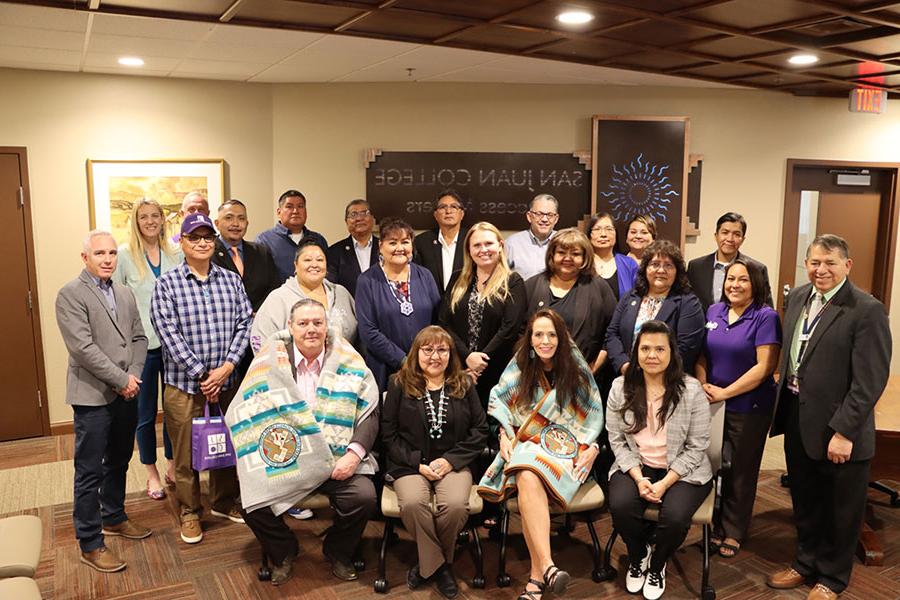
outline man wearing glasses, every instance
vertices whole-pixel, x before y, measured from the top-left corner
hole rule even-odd
[[[181,265],[163,274],[157,281],[151,303],[151,320],[160,339],[164,354],[164,406],[166,422],[173,446],[176,496],[180,507],[181,537],[185,543],[194,544],[202,540],[199,474],[192,469],[192,419],[203,415],[205,403],[218,404],[224,414],[237,388],[235,369],[248,347],[252,308],[239,275],[211,262],[217,236],[210,217],[198,212],[189,216],[182,222],[180,243],[185,259]],[[236,472],[234,467],[209,471],[209,499],[212,515],[243,523],[237,502],[238,490]]]
[[[359,275],[373,265],[378,265],[378,238],[373,235],[375,220],[367,201],[359,198],[350,202],[345,209],[345,221],[350,235],[329,247],[327,254],[327,278],[332,282],[343,286],[354,296]]]
[[[529,229],[519,232],[508,237],[505,242],[505,247],[510,267],[521,275],[525,280],[544,271],[546,250],[551,238],[555,234],[554,227],[559,219],[557,198],[549,194],[539,194],[532,199],[526,217],[529,223]]]
[[[414,261],[431,272],[442,294],[445,289],[453,272],[462,268],[465,237],[468,229],[461,227],[465,214],[463,200],[455,190],[447,189],[438,194],[433,215],[438,227],[419,234],[414,241]]]
[[[321,247],[324,253],[328,251],[327,239],[319,233],[306,228],[307,216],[307,202],[305,197],[301,192],[292,189],[284,192],[279,198],[276,214],[279,221],[274,227],[259,234],[256,239],[256,243],[261,244],[269,248],[279,272],[280,284],[294,275],[294,261],[298,247],[301,241],[308,238],[313,239],[317,245]]]

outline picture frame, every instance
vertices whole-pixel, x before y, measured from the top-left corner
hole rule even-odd
[[[193,191],[200,191],[207,199],[211,215],[216,213],[218,207],[225,199],[225,159],[100,160],[88,159],[86,163],[90,222],[90,228],[110,231],[118,244],[127,243],[130,235],[130,220],[134,203],[142,197],[148,197],[157,200],[163,208],[168,236],[175,236],[180,229],[181,219],[179,213],[184,196]]]

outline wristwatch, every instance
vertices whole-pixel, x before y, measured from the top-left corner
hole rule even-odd
[[[198,381],[202,383],[203,382],[208,378],[210,374],[209,371],[204,370],[204,372],[198,377]]]

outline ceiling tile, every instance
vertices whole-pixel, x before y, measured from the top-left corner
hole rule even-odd
[[[900,32],[899,34],[886,37],[860,42],[842,45],[841,47],[880,56],[882,55],[897,54],[900,50]]]
[[[542,2],[516,15],[510,22],[516,24],[562,31],[569,31],[581,33],[588,33],[608,27],[635,20],[633,16],[602,7],[591,7],[589,11],[594,17],[591,22],[581,25],[569,26],[561,24],[556,20],[556,16],[561,12],[561,5],[555,2]]]
[[[191,73],[195,74],[206,73],[213,75],[229,75],[237,77],[248,78],[269,66],[268,64],[224,61],[200,60],[191,60],[182,60],[174,70],[172,74],[185,73]]]
[[[55,64],[78,67],[81,56],[81,51],[76,51],[56,49],[29,48],[18,46],[12,46],[0,45],[0,64],[6,66],[15,63]]]
[[[724,57],[733,58],[774,51],[792,52],[791,49],[779,44],[743,37],[729,37],[724,39],[693,45],[689,48],[692,50]]]
[[[0,24],[10,26],[67,31],[85,32],[89,14],[83,11],[68,10],[30,6],[19,4],[0,3]]]
[[[85,66],[82,70],[89,73],[95,73],[117,75],[152,77],[164,77],[168,76],[169,70],[163,70],[143,69],[139,71],[132,69],[128,69],[123,67],[101,66]]]
[[[355,23],[350,27],[349,31],[396,37],[413,40],[429,40],[438,38],[449,33],[457,31],[466,27],[466,23],[428,16],[423,16],[410,13],[400,13],[388,11],[382,11],[373,14],[362,20]]]
[[[641,51],[630,45],[604,40],[589,41],[575,40],[566,40],[540,51],[540,56],[568,60],[578,57],[585,59],[600,60],[611,57]]]
[[[321,38],[323,34],[297,31],[233,25],[216,25],[205,39],[206,43],[231,44],[242,46],[254,46],[288,48],[301,48]]]
[[[807,3],[790,0],[733,0],[733,1],[692,12],[685,17],[748,29],[829,13],[824,10]]]
[[[754,74],[761,73],[760,69],[738,64],[718,64],[679,72],[688,75],[696,75],[705,77],[720,78],[745,77]]]
[[[241,4],[235,16],[231,21],[236,22],[243,20],[264,21],[271,21],[299,26],[303,25],[314,28],[325,28],[330,29],[345,21],[362,13],[363,9],[334,6],[319,5],[289,0],[254,0]]]
[[[175,68],[178,64],[178,59],[170,57],[142,56],[146,64],[142,67],[123,67],[118,64],[119,54],[88,52],[85,56],[84,66],[87,71],[87,67],[120,70],[122,71],[139,75],[151,71],[157,71],[168,72]]]
[[[417,81],[482,64],[497,61],[501,55],[476,51],[428,46],[421,46],[412,51],[357,70],[337,79],[342,82],[408,81]],[[411,77],[407,71],[408,67],[415,69]]]
[[[447,2],[447,0],[402,0],[393,7],[420,10],[435,13],[453,13],[469,17],[488,20],[529,6],[535,3],[535,0],[479,0],[475,2]]]
[[[504,50],[519,50],[560,38],[552,33],[537,32],[493,25],[474,27],[454,38],[449,43],[457,43],[472,46]]]
[[[707,29],[688,26],[673,25],[669,22],[647,22],[608,32],[604,36],[620,40],[648,44],[655,46],[666,46],[704,38],[712,33]]]
[[[101,34],[95,34],[90,36],[88,51],[92,53],[102,53],[120,56],[125,55],[134,55],[142,58],[155,57],[182,58],[196,43],[192,41],[186,41],[141,37],[121,36]]]
[[[40,48],[81,51],[85,34],[80,32],[32,28],[15,26],[0,25],[0,39],[4,45],[15,46],[25,46],[35,48]]]
[[[659,52],[644,52],[621,58],[609,66],[614,67],[618,65],[633,67],[645,67],[653,69],[669,69],[687,66],[696,63],[697,59]]]
[[[319,81],[327,81],[381,61],[415,49],[416,45],[397,42],[384,41],[345,36],[325,36],[321,40],[310,45],[283,61],[277,66],[291,68],[304,75],[303,81],[309,81],[310,74],[319,73],[324,78]]]
[[[279,61],[291,55],[296,50],[287,47],[243,46],[230,44],[212,43],[203,42],[194,45],[184,54],[188,58],[217,61],[254,62],[271,64]]]
[[[152,0],[153,10],[168,11],[178,13],[187,13],[201,15],[222,15],[235,0],[191,0],[187,2],[183,0]],[[149,0],[101,0],[104,7],[110,6],[142,9],[147,7]]]
[[[95,14],[92,29],[92,34],[102,34],[137,37],[156,38],[172,40],[192,41],[201,39],[215,26],[207,23],[193,22],[170,19],[161,19],[104,14]]]

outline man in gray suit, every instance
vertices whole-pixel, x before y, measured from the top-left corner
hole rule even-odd
[[[784,302],[784,339],[778,395],[771,435],[785,434],[784,446],[797,534],[797,551],[793,565],[768,577],[768,586],[785,590],[810,582],[809,600],[834,600],[848,585],[856,546],[864,517],[870,463],[875,451],[874,407],[885,387],[889,373],[892,344],[887,314],[881,302],[854,286],[848,278],[852,263],[846,241],[834,234],[816,236],[807,251],[806,266],[810,283],[793,289]]]
[[[124,509],[126,474],[133,450],[137,415],[135,398],[138,392],[147,350],[147,343],[135,299],[130,289],[113,282],[111,278],[117,263],[117,247],[111,233],[93,230],[85,239],[81,256],[86,266],[79,277],[65,285],[57,296],[56,313],[58,324],[69,354],[66,402],[73,406],[75,441],[74,467],[75,471],[73,517],[75,533],[81,547],[81,561],[101,572],[117,572],[127,565],[105,546],[104,535],[141,539],[150,535],[151,531],[129,520]]]

